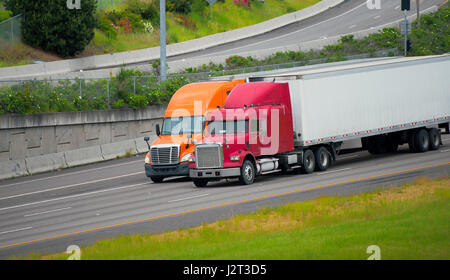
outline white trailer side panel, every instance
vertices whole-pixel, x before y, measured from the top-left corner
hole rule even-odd
[[[321,142],[344,140],[381,133],[390,127],[403,128],[416,125],[423,126],[414,123],[433,120],[437,122],[444,122],[450,115],[450,56],[442,56],[412,61],[373,66],[357,67],[350,69],[314,74],[307,74],[298,80],[289,81],[294,122],[294,131],[297,135],[296,142],[305,145]]]

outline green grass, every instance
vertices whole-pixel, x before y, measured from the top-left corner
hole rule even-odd
[[[320,1],[321,0],[266,0],[264,4],[258,1],[254,1],[251,8],[238,6],[231,0],[226,0],[225,3],[217,2],[213,7],[213,21],[210,20],[210,10],[208,6],[201,10],[191,12],[186,16],[179,14],[167,12],[167,40],[169,44],[185,41],[217,33],[231,30],[251,25],[292,12],[305,8]],[[97,30],[93,41],[82,54],[83,56],[96,54],[127,51],[158,46],[159,46],[159,28],[155,28],[155,31],[151,34],[142,33],[140,34],[122,34],[113,40],[106,38],[106,36]],[[122,10],[126,8],[123,4],[113,8],[117,10]],[[195,23],[195,28],[186,22]],[[180,20],[181,17],[188,20]]]
[[[139,234],[122,236],[117,238],[100,241],[91,246],[82,249],[82,259],[263,259],[355,259],[364,260],[370,256],[366,252],[368,245],[376,245],[381,248],[381,259],[450,259],[450,177],[437,180],[420,179],[411,184],[347,197],[323,197],[310,201],[287,204],[273,209],[269,208],[261,209],[249,215],[242,215],[189,229],[184,229],[156,235]],[[33,259],[66,259],[68,255],[62,254],[43,256],[34,253],[27,258]]]

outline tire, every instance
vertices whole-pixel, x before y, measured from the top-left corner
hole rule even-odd
[[[439,149],[440,145],[440,132],[438,129],[434,128],[433,128],[428,131],[429,137],[430,147],[429,145],[429,150],[435,150]]]
[[[247,185],[249,185],[253,183],[256,175],[255,168],[253,164],[250,160],[244,160],[243,164],[241,167],[241,174],[239,178],[239,180],[242,184]]]
[[[193,179],[193,182],[195,186],[200,188],[202,187],[206,187],[208,183],[208,180],[206,179]]]
[[[329,167],[331,162],[331,158],[329,152],[325,147],[322,146],[314,150],[315,162],[315,170],[318,171],[326,171]]]
[[[409,149],[411,153],[415,153],[417,152],[416,141],[415,142],[417,131],[412,131],[409,135],[408,143]]]
[[[315,166],[315,157],[313,151],[309,149],[306,149],[304,152],[303,156],[303,160],[301,169],[304,174],[310,174],[314,172]]]
[[[425,152],[429,150],[430,144],[430,139],[428,131],[425,129],[421,129],[415,134],[415,138],[414,140],[417,152]]]
[[[161,183],[164,179],[164,177],[160,176],[151,176],[150,179],[155,183]]]

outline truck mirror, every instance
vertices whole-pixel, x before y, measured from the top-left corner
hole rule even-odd
[[[145,142],[147,142],[151,139],[147,136],[145,136],[144,139]]]
[[[160,136],[161,133],[159,124],[156,124],[156,132],[157,136]]]

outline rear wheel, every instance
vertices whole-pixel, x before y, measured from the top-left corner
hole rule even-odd
[[[245,185],[248,185],[253,183],[255,178],[255,168],[253,164],[250,160],[244,160],[243,164],[241,167],[241,174],[239,178],[240,182]]]
[[[415,135],[415,143],[417,152],[425,152],[429,150],[430,144],[429,134],[427,130],[425,129],[420,129]]]
[[[155,183],[161,183],[163,181],[164,177],[160,176],[151,176],[150,179]]]
[[[438,129],[434,128],[430,129],[428,133],[429,133],[429,138],[430,144],[429,149],[431,150],[435,150],[439,149],[440,143],[440,134]]]
[[[331,160],[330,155],[328,151],[324,146],[317,148],[314,153],[315,159],[315,170],[320,171],[325,171],[329,168]]]
[[[315,158],[314,154],[311,149],[306,149],[304,152],[302,166],[301,168],[302,172],[306,174],[310,174],[314,172],[315,166]]]
[[[206,187],[208,183],[208,180],[206,179],[193,179],[193,182],[196,187]]]

